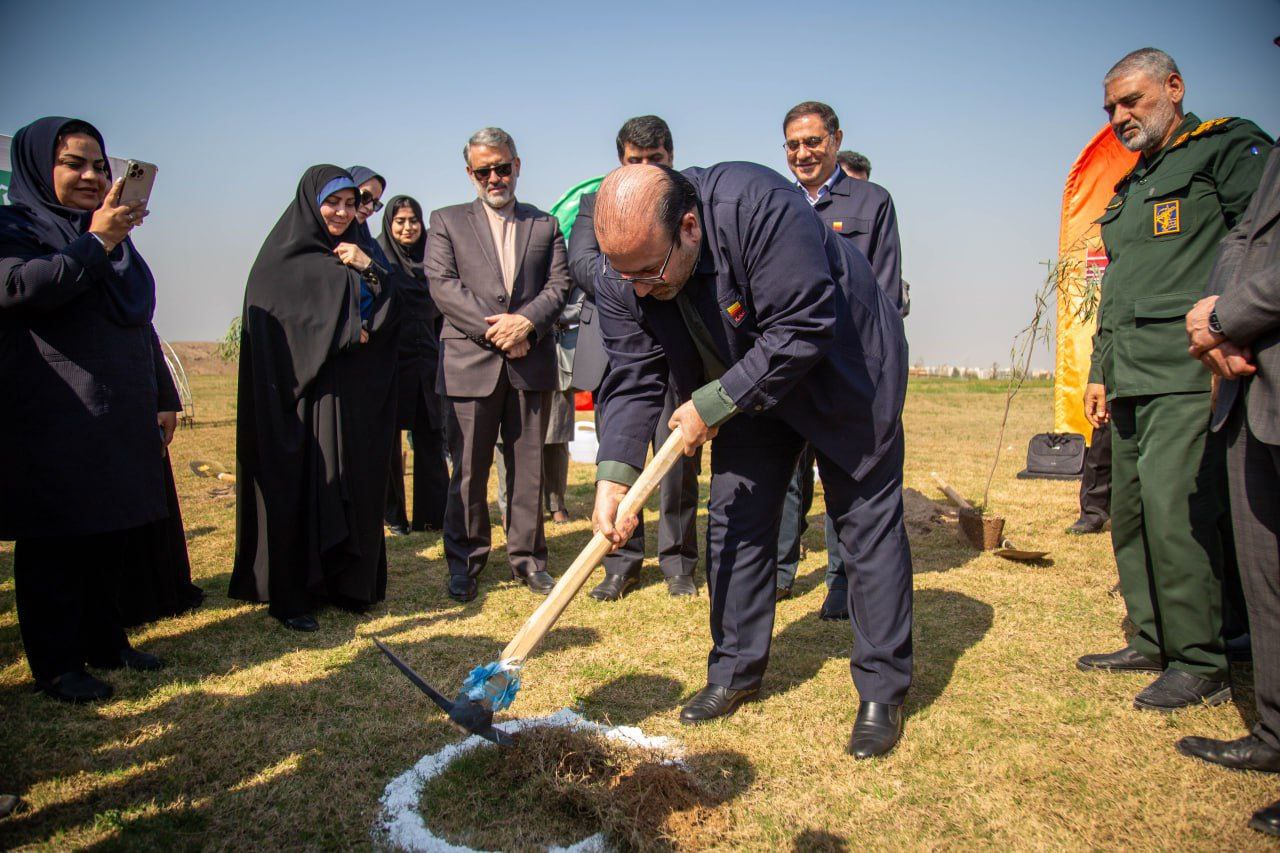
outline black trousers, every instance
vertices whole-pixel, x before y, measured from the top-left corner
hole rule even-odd
[[[419,398],[412,424],[413,463],[414,464],[412,530],[443,529],[449,477],[444,457],[445,449],[445,430],[433,427],[427,406]],[[397,441],[393,450],[392,468],[387,493],[387,501],[384,518],[389,525],[410,526],[406,508],[403,459],[401,444]]]
[[[1079,495],[1080,518],[1104,523],[1110,516],[1111,502],[1111,482],[1112,428],[1109,424],[1093,432],[1092,444],[1086,451]]]
[[[698,502],[698,479],[701,468],[701,453],[692,457],[685,457],[677,461],[660,483],[658,522],[658,562],[664,577],[693,576],[697,565],[698,549],[696,525]],[[609,554],[604,561],[604,569],[609,574],[636,577],[640,573],[645,554],[644,513],[640,512],[638,525],[632,537],[617,550]],[[673,390],[669,390],[652,442],[655,452],[671,435],[667,425],[679,402]],[[602,434],[602,426],[597,408],[597,433]]]
[[[1228,477],[1233,532],[1251,634],[1253,656],[1254,690],[1258,719],[1253,733],[1274,748],[1280,749],[1280,446],[1260,442],[1249,429],[1244,416],[1248,400],[1238,403],[1228,423]]]
[[[15,594],[21,637],[34,679],[47,682],[67,672],[83,670],[86,660],[107,658],[129,645],[117,610],[113,555],[118,553],[133,530],[93,535],[18,539],[15,544],[14,561]]]
[[[708,682],[735,689],[759,686],[767,666],[775,612],[778,536],[784,498],[804,442],[791,428],[773,418],[739,416],[725,423],[711,446],[711,490],[708,511],[707,556],[713,647],[708,660]],[[901,705],[910,686],[912,670],[912,571],[910,551],[903,520],[902,488],[903,438],[900,430],[894,444],[865,476],[856,480],[820,452],[816,454],[829,514],[835,525],[848,583],[848,605],[855,640],[850,663],[853,681],[862,700]]]

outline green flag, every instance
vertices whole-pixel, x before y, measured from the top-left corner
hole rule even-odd
[[[587,193],[596,192],[603,180],[603,176],[582,181],[569,189],[551,206],[550,213],[558,219],[562,233],[567,243],[579,208],[580,197]]]

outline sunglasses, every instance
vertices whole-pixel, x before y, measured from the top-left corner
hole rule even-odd
[[[661,265],[657,275],[640,277],[624,276],[616,273],[610,264],[607,268],[610,272],[601,272],[602,277],[612,281],[633,285],[652,285],[656,286],[665,283],[664,275],[675,248],[679,241],[678,233]]]
[[[375,199],[371,193],[366,190],[361,190],[359,198],[359,207],[372,206],[373,213],[382,209],[384,205],[380,200]]]
[[[813,136],[797,139],[790,139],[785,141],[784,148],[792,152],[797,152],[802,145],[806,148],[811,150],[819,147],[831,134],[825,134],[821,136]]]
[[[491,173],[495,173],[500,177],[505,178],[510,176],[513,171],[513,162],[504,162],[493,166],[473,168],[472,173],[473,177],[480,181],[487,181]]]

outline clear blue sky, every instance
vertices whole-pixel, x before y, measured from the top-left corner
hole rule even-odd
[[[914,306],[907,325],[914,359],[980,366],[1006,362],[1012,336],[1028,319],[1045,260],[1055,254],[1062,181],[1077,152],[1103,122],[1100,77],[1126,51],[1151,44],[1171,52],[1185,73],[1189,108],[1205,119],[1232,114],[1251,118],[1273,135],[1280,129],[1280,4],[1277,0],[1035,3],[574,3],[79,3],[47,0],[0,4],[0,132],[9,133],[36,117],[58,113],[88,119],[103,131],[111,154],[155,161],[161,168],[148,222],[135,236],[159,281],[157,328],[172,340],[215,339],[239,310],[246,274],[266,233],[291,199],[301,170],[312,163],[367,164],[389,177],[389,192],[414,194],[428,210],[473,198],[459,152],[468,134],[493,123],[514,134],[524,163],[518,197],[546,208],[570,185],[615,166],[613,136],[625,118],[653,111],[673,126],[678,167],[744,158],[786,171],[779,124],[784,111],[802,99],[826,100],[839,112],[847,145],[870,156],[874,177],[895,196]]]

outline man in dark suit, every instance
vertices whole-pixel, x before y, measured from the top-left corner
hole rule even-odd
[[[788,166],[797,180],[797,185],[824,225],[866,257],[890,302],[905,316],[900,249],[895,207],[888,191],[864,178],[851,178],[838,163],[843,135],[836,112],[827,104],[808,100],[793,107],[783,118],[784,146]],[[781,528],[777,593],[779,599],[788,597],[795,578],[799,556],[799,541],[813,496],[813,454],[807,451],[801,458],[788,493]],[[848,584],[832,524],[828,520],[825,531],[828,560],[826,579],[828,593],[818,614],[823,620],[842,621],[848,618],[846,603]],[[867,178],[871,165],[863,158]]]
[[[1258,720],[1251,734],[1231,741],[1194,737],[1180,739],[1178,751],[1233,769],[1280,773],[1280,480],[1280,237],[1280,147],[1273,146],[1258,188],[1240,221],[1222,242],[1205,297],[1186,316],[1191,355],[1199,358],[1220,380],[1211,428],[1216,431],[1226,428],[1229,492],[1236,553],[1247,605],[1253,650],[1254,689]],[[1280,836],[1280,801],[1256,812],[1249,824],[1257,830]]]
[[[570,289],[564,242],[554,216],[514,200],[520,164],[513,138],[499,128],[485,128],[472,135],[464,149],[464,160],[479,197],[471,203],[435,210],[430,217],[427,270],[432,296],[444,316],[437,390],[448,397],[450,454],[454,463],[445,518],[444,548],[449,569],[448,594],[457,601],[468,601],[476,596],[476,579],[487,561],[491,543],[487,485],[495,445],[501,437],[507,475],[508,511],[507,550],[512,573],[536,593],[546,594],[555,584],[546,571],[547,552],[541,511],[542,451],[549,394],[556,386],[554,325]]]
[[[602,389],[606,412],[598,466],[594,526],[618,546],[627,540],[637,518],[617,518],[618,503],[640,472],[670,384],[682,400],[668,424],[681,430],[690,453],[712,438],[707,556],[712,640],[706,686],[680,711],[681,722],[693,724],[729,714],[758,691],[766,667],[773,624],[778,525],[785,491],[806,440],[814,447],[850,579],[849,601],[855,639],[850,667],[861,701],[849,748],[858,759],[888,753],[901,735],[903,701],[911,679],[911,563],[902,510],[902,408],[906,387],[906,346],[899,312],[877,285],[865,258],[814,217],[801,196],[772,170],[750,163],[730,163],[678,172],[655,166],[625,166],[606,177],[597,200],[596,231],[607,265],[598,279],[597,302],[610,369]]]
[[[696,520],[700,455],[679,461],[660,485],[658,560],[671,596],[696,595],[693,577],[697,562]],[[594,298],[601,257],[594,229],[595,192],[583,196],[569,241],[569,267],[575,283],[585,294],[573,367],[574,387],[597,393],[607,369]],[[616,142],[619,164],[673,165],[673,141],[668,125],[659,116],[647,115],[629,119],[618,132]],[[637,583],[645,553],[644,526],[641,519],[632,538],[604,560],[605,577],[589,594],[599,601],[617,601]],[[679,401],[670,393],[653,438],[655,448],[661,446],[670,432],[666,424]],[[597,433],[602,433],[602,407],[596,403]]]

